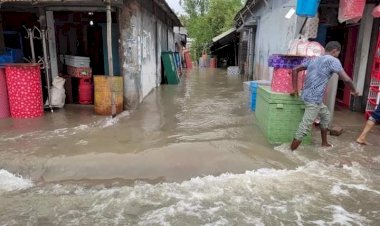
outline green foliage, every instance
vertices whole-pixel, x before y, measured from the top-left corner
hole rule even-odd
[[[209,0],[180,0],[180,3],[183,7],[185,11],[189,16],[191,18],[199,16],[204,16],[207,11],[209,4]]]
[[[187,15],[181,17],[181,21],[186,25],[190,38],[194,39],[191,50],[194,59],[198,59],[204,50],[208,51],[207,47],[212,43],[212,38],[229,29],[234,25],[233,19],[242,6],[242,0],[182,0],[181,3]]]

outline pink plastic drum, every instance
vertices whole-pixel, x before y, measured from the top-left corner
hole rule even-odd
[[[6,75],[8,90],[10,110],[12,118],[31,118],[40,117],[44,115],[43,107],[42,86],[41,81],[40,68],[38,64],[11,64],[6,66]]]
[[[0,118],[7,118],[10,116],[9,105],[7,88],[6,81],[5,70],[4,68],[0,68]]]

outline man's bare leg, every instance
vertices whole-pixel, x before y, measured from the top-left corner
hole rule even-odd
[[[322,147],[331,147],[332,145],[328,143],[327,138],[328,128],[321,128],[321,135],[322,143]]]
[[[356,142],[363,145],[367,144],[366,137],[367,135],[375,125],[375,122],[371,120],[368,120],[366,123],[366,124],[360,136],[357,138]]]

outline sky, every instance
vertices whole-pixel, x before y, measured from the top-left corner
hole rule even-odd
[[[166,0],[166,1],[173,10],[175,13],[179,14],[183,14],[183,12],[184,12],[182,7],[180,6],[179,1],[180,0]]]

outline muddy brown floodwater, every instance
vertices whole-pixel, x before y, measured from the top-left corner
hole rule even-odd
[[[39,119],[27,120],[0,120],[0,225],[377,225],[380,220],[380,154],[379,127],[368,136],[372,146],[362,147],[353,142],[364,122],[363,116],[346,111],[336,111],[334,122],[344,127],[345,133],[339,138],[331,137],[332,149],[321,149],[318,144],[320,140],[315,130],[314,145],[301,147],[299,151],[292,153],[288,150],[288,144],[273,146],[268,144],[256,124],[254,115],[249,110],[241,79],[234,76],[228,76],[224,70],[201,69],[187,72],[178,86],[160,86],[144,99],[138,110],[123,113],[115,118],[94,116],[91,107],[71,106]]]

